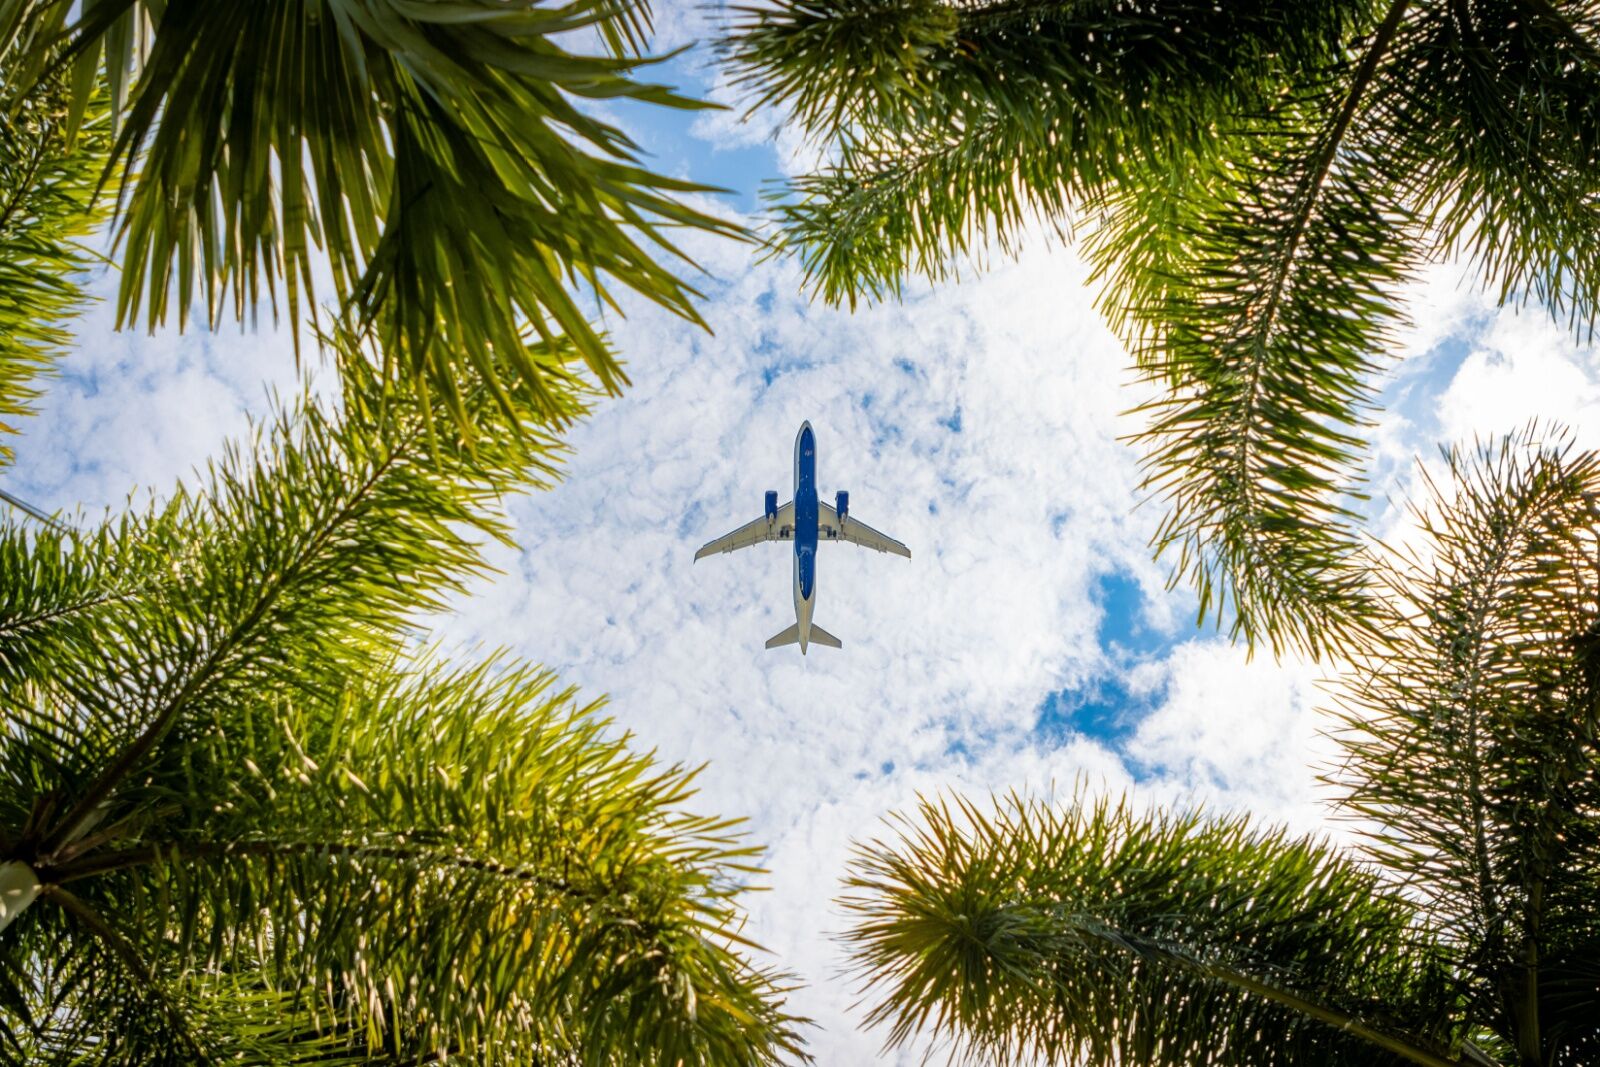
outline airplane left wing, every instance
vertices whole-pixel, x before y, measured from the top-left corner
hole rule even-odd
[[[883,552],[911,558],[911,552],[904,544],[868,526],[852,516],[848,516],[842,527],[834,507],[824,502],[818,501],[818,540],[841,540]]]
[[[729,552],[767,541],[785,541],[793,539],[794,521],[794,508],[792,500],[778,509],[775,519],[771,521],[764,515],[726,534],[707,543],[696,552],[694,559],[698,560],[712,554]]]

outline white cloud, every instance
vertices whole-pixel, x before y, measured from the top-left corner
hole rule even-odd
[[[1321,733],[1328,725],[1320,711],[1330,704],[1328,692],[1320,683],[1329,668],[1301,662],[1276,663],[1259,655],[1253,662],[1243,650],[1216,638],[1188,641],[1133,674],[1134,687],[1162,694],[1159,704],[1140,724],[1123,751],[1152,777],[1141,789],[1171,803],[1202,804],[1210,810],[1256,812],[1305,832],[1327,831],[1326,792],[1316,786],[1315,774],[1333,761],[1334,745]]]
[[[75,342],[71,353],[59,363],[60,377],[48,381],[36,416],[23,421],[17,464],[4,473],[12,489],[46,511],[81,508],[91,514],[122,506],[134,490],[168,494],[174,481],[215,455],[226,441],[246,433],[250,416],[268,412],[272,389],[292,400],[303,377],[314,377],[319,363],[314,345],[305,343],[305,365],[297,367],[289,327],[274,327],[265,308],[260,329],[244,330],[231,326],[213,334],[194,321],[184,333],[168,326],[151,335],[142,330],[115,331],[116,272],[102,267],[91,280],[92,304],[72,325]]]

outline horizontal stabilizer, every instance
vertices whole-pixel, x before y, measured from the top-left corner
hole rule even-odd
[[[810,632],[810,643],[838,649],[842,649],[842,642],[838,639],[813,622]]]
[[[837,649],[843,648],[840,640],[814,623],[810,628],[809,643]],[[765,647],[769,649],[798,643],[799,637],[797,622],[766,641]]]

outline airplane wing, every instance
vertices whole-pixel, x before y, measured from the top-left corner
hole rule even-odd
[[[832,505],[818,501],[818,536],[820,541],[841,540],[879,551],[911,558],[911,552],[905,545],[866,525],[851,515],[841,527],[836,511]]]
[[[770,523],[765,515],[707,543],[696,552],[694,559],[698,560],[710,555],[729,552],[767,541],[788,541],[793,539],[794,525],[794,507],[792,501],[779,508],[775,519]]]

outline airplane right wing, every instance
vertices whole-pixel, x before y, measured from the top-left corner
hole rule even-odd
[[[823,540],[841,540],[879,551],[911,558],[911,552],[904,544],[872,528],[852,517],[841,525],[835,508],[825,502],[819,502],[819,537]]]
[[[770,520],[764,515],[724,535],[709,542],[698,550],[694,557],[696,561],[710,555],[729,552],[767,541],[786,541],[794,539],[794,506],[792,500],[778,509],[775,520]]]

